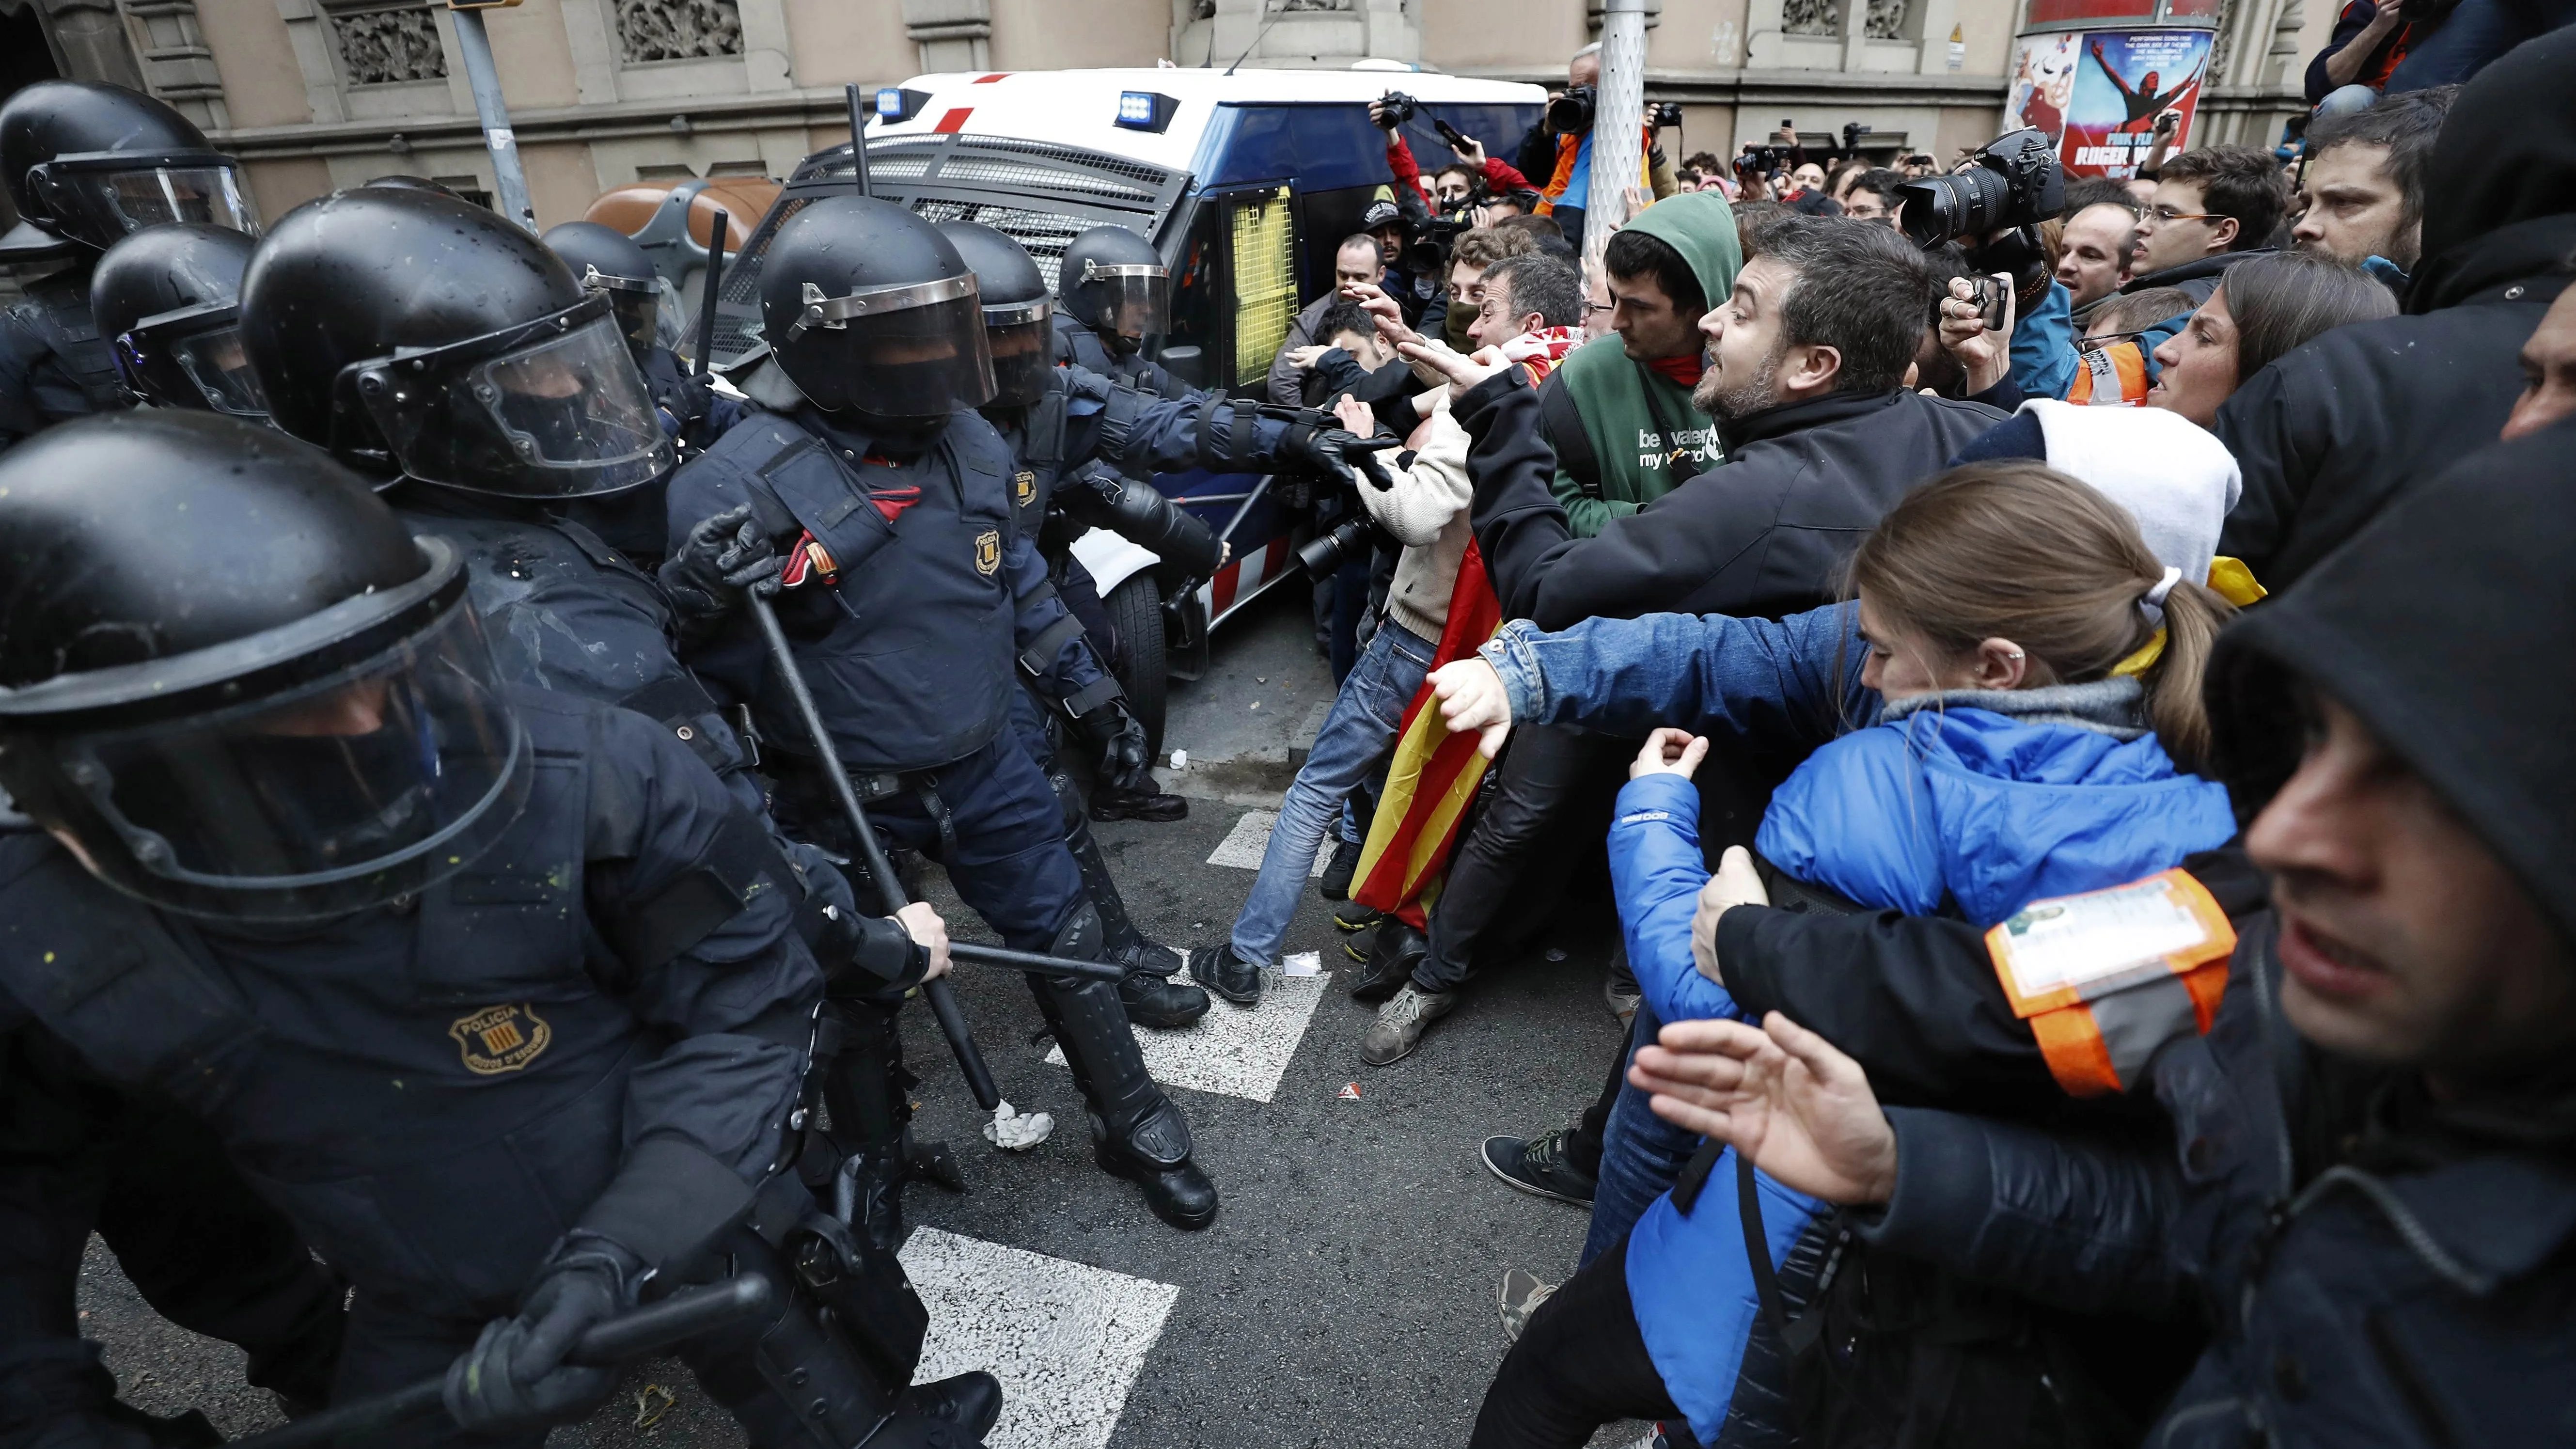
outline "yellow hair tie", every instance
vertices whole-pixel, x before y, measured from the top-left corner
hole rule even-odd
[[[2206,586],[2238,608],[2244,608],[2266,597],[2268,591],[2260,585],[2246,564],[2234,557],[2218,556],[2213,559]]]

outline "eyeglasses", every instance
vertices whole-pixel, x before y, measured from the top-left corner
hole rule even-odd
[[[2142,219],[2152,220],[2160,224],[2189,220],[2210,220],[2219,219],[2220,214],[2206,213],[2181,213],[2167,206],[2157,205],[2149,208]]]
[[[1585,308],[1586,313],[1602,313],[1615,311],[1615,303],[1605,302],[1592,302],[1586,301]]]

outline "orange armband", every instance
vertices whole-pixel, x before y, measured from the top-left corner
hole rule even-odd
[[[2116,888],[2036,901],[1989,931],[1985,941],[2014,1014],[2028,1022],[2052,1074],[2072,1096],[2097,1096],[2132,1089],[2157,1048],[2185,1033],[2206,1033],[2221,1000],[2237,938],[2233,925],[2204,886],[2184,870],[2174,869]]]

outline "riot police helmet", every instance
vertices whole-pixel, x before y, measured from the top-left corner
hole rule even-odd
[[[991,401],[995,383],[974,272],[938,228],[898,204],[847,195],[814,201],[779,225],[763,258],[758,280],[765,338],[779,367],[812,404],[828,412],[851,411],[915,428]]]
[[[1112,224],[1087,229],[1068,242],[1059,264],[1056,289],[1065,309],[1100,336],[1114,351],[1135,352],[1147,337],[1164,334],[1168,323],[1169,270],[1152,244],[1128,228]]]
[[[243,232],[198,222],[147,228],[110,246],[92,273],[90,300],[99,335],[111,344],[121,379],[140,399],[157,406],[212,410],[265,422],[267,406],[243,351],[238,330],[238,286],[255,241]]]
[[[384,904],[454,873],[501,835],[526,801],[534,750],[508,702],[469,600],[463,554],[444,540],[415,538],[363,482],[318,450],[262,426],[204,411],[152,410],[68,421],[0,455],[0,566],[15,583],[0,602],[0,788],[110,886],[159,908],[231,922],[325,919]]]
[[[604,224],[577,220],[555,226],[544,233],[541,240],[563,260],[586,290],[607,294],[619,328],[640,362],[656,346],[662,283],[645,251],[628,235]]]
[[[994,405],[1023,408],[1046,396],[1052,386],[1052,297],[1037,263],[1019,242],[993,227],[966,221],[940,223],[938,231],[950,240],[976,276],[995,379]]]
[[[39,244],[48,236],[102,251],[136,229],[177,222],[200,222],[256,233],[257,220],[232,157],[216,150],[197,127],[161,100],[116,86],[83,81],[47,80],[25,86],[0,105],[0,173],[29,233],[0,241],[0,252]]]
[[[403,173],[392,173],[363,181],[362,187],[417,191],[444,196],[463,201],[468,199],[453,188],[430,178]]]
[[[424,192],[362,187],[308,202],[285,215],[253,254],[241,285],[242,338],[278,426],[380,479],[399,475],[471,493],[555,501],[614,493],[650,482],[673,466],[672,447],[658,424],[650,394],[604,294],[587,292],[560,259],[535,237],[485,208]]]

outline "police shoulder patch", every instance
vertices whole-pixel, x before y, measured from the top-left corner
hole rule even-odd
[[[1015,501],[1018,506],[1026,506],[1033,501],[1036,489],[1037,475],[1033,469],[1021,469],[1015,473],[1013,479]]]
[[[551,1029],[528,1005],[521,1003],[489,1006],[454,1021],[448,1032],[458,1044],[466,1069],[478,1075],[494,1075],[523,1069],[546,1049],[551,1039]]]
[[[975,564],[980,573],[989,577],[997,572],[1001,561],[1001,535],[998,529],[987,529],[978,534],[975,540]]]

